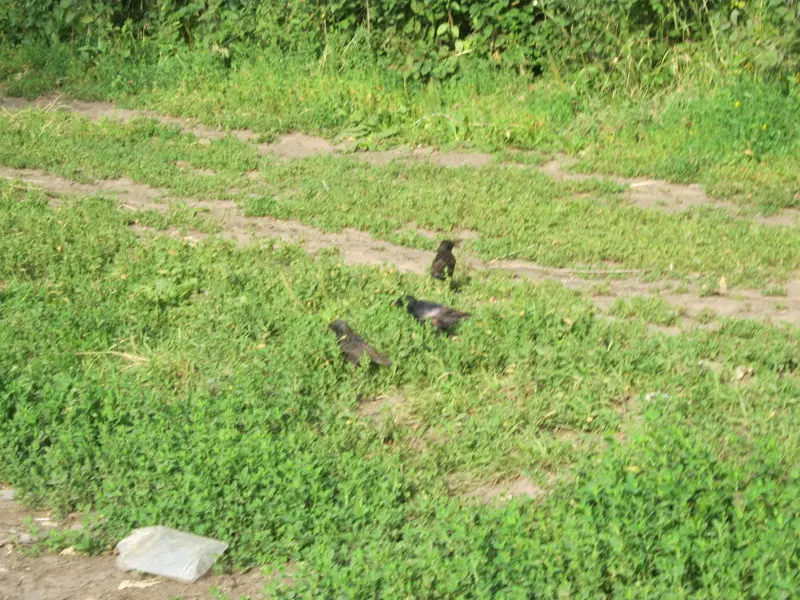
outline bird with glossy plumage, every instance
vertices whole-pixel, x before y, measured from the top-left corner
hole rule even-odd
[[[409,314],[413,315],[420,323],[428,322],[436,328],[439,332],[443,332],[465,319],[471,317],[470,313],[460,311],[448,306],[428,301],[418,299],[409,295],[407,295],[393,303],[396,306],[405,306]]]
[[[456,264],[456,259],[452,251],[456,244],[451,240],[443,240],[440,244],[431,266],[430,273],[434,279],[442,280],[448,277],[452,279]]]
[[[329,329],[336,334],[342,353],[346,360],[355,365],[358,365],[364,353],[368,355],[372,363],[382,366],[389,366],[393,363],[386,356],[378,352],[371,346],[363,340],[363,338],[353,331],[347,322],[338,318],[329,325]]]

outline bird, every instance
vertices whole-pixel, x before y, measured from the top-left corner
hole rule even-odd
[[[456,242],[449,240],[443,240],[440,244],[431,266],[431,276],[435,279],[442,280],[446,277],[452,278],[455,269],[456,259],[452,252]]]
[[[352,330],[347,322],[338,318],[332,322],[328,328],[336,334],[341,350],[346,360],[355,365],[358,365],[363,354],[367,354],[373,363],[388,367],[393,363],[386,356],[376,351],[373,347],[368,344],[356,333]]]
[[[412,296],[407,295],[392,304],[396,306],[400,306],[405,305],[409,314],[413,315],[420,323],[430,322],[439,332],[443,332],[464,319],[471,317],[471,313],[465,313],[444,305],[424,300],[419,300]]]

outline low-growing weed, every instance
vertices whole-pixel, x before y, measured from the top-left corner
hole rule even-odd
[[[104,520],[89,549],[115,542],[136,526],[163,524],[226,540],[232,545],[222,560],[230,566],[302,564],[293,589],[272,585],[278,597],[402,597],[607,595],[615,591],[663,597],[679,591],[705,597],[769,597],[800,586],[792,523],[798,519],[797,365],[798,330],[728,319],[717,332],[694,331],[686,336],[650,336],[639,322],[602,319],[585,300],[555,283],[534,285],[489,273],[476,273],[458,294],[423,278],[386,269],[345,267],[331,251],[313,259],[294,246],[272,243],[241,248],[212,236],[194,246],[163,235],[137,239],[113,202],[93,197],[51,208],[45,195],[0,183],[0,453],[0,479],[13,485],[24,500],[61,510],[96,510]],[[524,473],[556,474],[543,497],[487,506],[451,494],[448,484],[453,473],[488,482]],[[451,336],[438,336],[391,303],[404,292],[443,302],[474,313]],[[388,369],[353,368],[343,361],[327,323],[343,318],[394,362]],[[402,417],[388,429],[356,414],[359,403],[390,395],[401,398]],[[554,432],[607,438],[590,452],[573,452]],[[754,375],[745,387],[721,376],[744,364]],[[702,360],[720,363],[720,374],[697,366]],[[663,318],[664,306],[656,303],[644,313]]]
[[[32,111],[0,117],[0,164],[16,167],[39,167],[70,178],[79,168],[82,177],[103,179],[125,176],[137,182],[164,189],[176,197],[238,201],[247,215],[294,219],[330,232],[353,226],[381,238],[431,249],[436,242],[406,230],[409,224],[445,235],[464,228],[479,235],[463,246],[486,259],[514,257],[556,267],[610,262],[648,270],[654,280],[660,273],[683,274],[694,273],[726,275],[730,285],[759,283],[789,274],[800,259],[800,235],[795,228],[769,228],[712,211],[698,211],[676,216],[645,210],[615,201],[619,186],[606,180],[558,181],[538,172],[492,165],[479,169],[443,169],[437,166],[404,164],[370,165],[345,157],[318,157],[286,163],[258,155],[255,148],[230,136],[203,147],[194,136],[146,119],[124,124],[111,121],[95,123],[75,115]],[[200,176],[175,164],[182,161],[215,171],[213,175]],[[258,167],[259,179],[250,179],[246,172]],[[186,214],[186,225],[191,225],[191,214]]]
[[[649,323],[665,326],[673,325],[684,312],[679,309],[673,308],[662,299],[657,296],[644,297],[638,296],[627,299],[620,298],[614,303],[609,312],[612,315],[627,318],[640,318]]]
[[[771,287],[767,287],[761,290],[762,295],[769,297],[777,297],[782,296],[784,297],[788,295],[788,289],[784,286],[773,286]]]
[[[717,317],[717,312],[710,308],[705,308],[700,311],[694,315],[694,319],[700,324],[705,325],[710,323],[714,321]]]

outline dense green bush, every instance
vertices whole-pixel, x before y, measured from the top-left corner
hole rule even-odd
[[[556,65],[586,69],[590,75],[607,71],[646,72],[670,62],[672,49],[678,44],[712,43],[717,53],[736,55],[736,60],[746,67],[792,74],[800,67],[800,41],[797,0],[750,2],[743,0],[586,0],[486,0],[459,2],[451,0],[310,0],[306,1],[206,0],[117,0],[100,4],[86,0],[13,0],[0,7],[0,38],[14,44],[25,42],[69,42],[86,56],[116,48],[126,54],[141,48],[142,40],[155,41],[162,50],[184,44],[212,47],[228,60],[232,52],[257,45],[283,49],[308,45],[320,51],[331,36],[366,36],[371,48],[414,77],[443,78],[455,72],[463,58],[470,55],[490,58],[498,63],[534,73]],[[668,80],[668,71],[659,76]]]

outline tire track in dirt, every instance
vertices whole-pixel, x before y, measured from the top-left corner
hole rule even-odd
[[[241,245],[267,238],[276,238],[299,245],[311,254],[329,248],[337,248],[346,264],[377,266],[389,264],[399,271],[420,274],[426,273],[432,259],[432,253],[379,240],[367,233],[351,229],[336,233],[328,233],[293,220],[280,220],[269,217],[246,217],[234,201],[188,199],[171,197],[167,191],[136,183],[126,179],[106,180],[91,184],[78,183],[37,170],[0,167],[0,177],[40,187],[50,193],[80,196],[101,194],[117,198],[122,209],[166,211],[173,202],[201,211],[221,229],[219,236],[234,240]],[[531,281],[556,281],[567,287],[590,297],[598,308],[605,311],[619,298],[649,295],[656,295],[675,307],[684,310],[687,317],[692,318],[710,311],[716,316],[756,319],[767,318],[775,322],[800,324],[800,281],[792,281],[786,286],[787,296],[778,298],[764,297],[759,291],[736,289],[725,295],[701,296],[699,284],[685,285],[686,293],[675,292],[684,283],[677,280],[646,282],[634,277],[616,278],[621,274],[636,274],[635,270],[587,270],[544,267],[525,260],[500,260],[484,261],[466,256],[461,262],[474,270],[501,270]],[[175,229],[169,233],[195,243],[207,235],[194,231],[185,236]],[[587,275],[601,278],[603,290],[597,293],[598,279],[586,279]],[[665,328],[665,333],[677,333],[677,329]]]
[[[79,114],[93,120],[106,118],[129,122],[137,118],[150,118],[160,123],[177,127],[180,131],[194,135],[202,142],[221,139],[230,135],[246,143],[255,144],[260,154],[274,156],[284,160],[298,159],[321,155],[349,156],[355,159],[378,165],[387,163],[393,160],[426,161],[445,167],[459,167],[464,166],[479,167],[495,162],[492,154],[477,152],[441,152],[432,148],[423,147],[414,149],[398,148],[385,151],[350,152],[351,146],[347,144],[334,144],[324,138],[296,132],[281,135],[275,143],[258,143],[259,134],[247,129],[226,130],[197,124],[188,119],[164,115],[147,110],[121,108],[106,102],[73,100],[63,101],[60,96],[44,96],[32,101],[21,98],[0,97],[0,110],[5,110],[12,113],[34,108],[50,111],[60,110]]]
[[[631,203],[643,209],[658,210],[671,214],[703,206],[727,211],[734,217],[748,219],[765,226],[778,226],[795,227],[800,226],[800,210],[784,209],[773,215],[768,216],[758,215],[750,217],[741,214],[741,207],[734,204],[709,197],[700,184],[684,184],[670,183],[662,180],[646,178],[628,178],[616,176],[604,176],[593,174],[572,173],[565,170],[579,161],[564,155],[559,156],[541,166],[539,171],[555,179],[577,181],[590,179],[605,178],[628,187],[624,195]]]
[[[161,123],[175,126],[183,132],[192,134],[202,141],[218,140],[230,135],[246,143],[255,144],[261,155],[271,155],[283,160],[299,159],[318,155],[345,156],[380,166],[395,160],[410,162],[429,162],[444,167],[482,167],[495,162],[494,155],[482,152],[443,152],[427,147],[410,148],[401,147],[383,151],[350,152],[351,147],[346,144],[335,144],[324,138],[298,133],[283,134],[275,143],[258,143],[259,136],[256,132],[245,129],[226,130],[197,124],[188,119],[164,115],[149,110],[125,109],[106,102],[71,100],[62,100],[59,95],[41,97],[31,101],[20,98],[0,97],[0,109],[15,112],[33,108],[74,112],[95,120],[107,118],[128,122],[137,118],[151,118]],[[800,227],[800,210],[785,209],[774,215],[749,217],[741,214],[741,207],[729,202],[719,201],[708,196],[699,184],[678,184],[655,179],[621,177],[571,173],[564,170],[577,161],[562,155],[535,169],[555,179],[576,180],[606,178],[628,187],[624,195],[632,204],[644,209],[674,213],[702,206],[724,210],[738,218],[750,219],[765,226]],[[521,168],[530,168],[525,165],[515,164]]]

